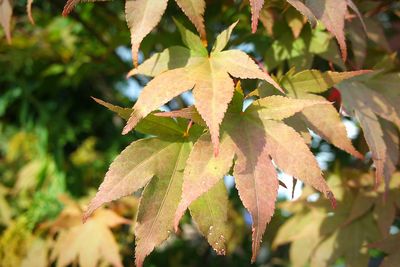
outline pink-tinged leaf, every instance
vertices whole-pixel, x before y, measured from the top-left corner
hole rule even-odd
[[[173,98],[184,92],[193,88],[194,84],[193,80],[190,77],[185,69],[181,68],[179,69],[175,69],[161,74],[149,82],[143,90],[139,98],[133,108],[134,110],[131,116],[123,130],[123,134],[126,134],[135,127],[140,120]]]
[[[200,35],[203,40],[206,40],[206,33],[204,23],[204,17],[203,19],[206,4],[204,0],[176,0],[177,3],[182,10],[195,26]]]
[[[296,99],[280,96],[271,96],[256,100],[249,108],[249,111],[257,113],[257,116],[263,120],[282,120],[288,118],[301,111],[308,107],[311,107],[316,105],[321,106],[330,105],[332,104],[324,99],[325,98],[315,100],[311,99]]]
[[[220,125],[224,117],[228,104],[232,98],[234,90],[234,84],[232,79],[229,74],[237,78],[252,79],[262,79],[267,81],[272,84],[277,88],[281,90],[279,86],[267,73],[262,71],[246,54],[238,50],[233,50],[222,52],[216,52],[224,46],[224,41],[219,36],[221,43],[215,51],[208,56],[207,51],[202,45],[200,39],[177,22],[177,26],[182,34],[185,44],[190,47],[191,59],[194,58],[194,63],[178,69],[167,70],[161,73],[148,84],[144,89],[134,107],[134,110],[128,122],[123,131],[124,134],[128,132],[144,117],[172,98],[185,91],[193,88],[193,93],[196,108],[209,129],[214,147],[214,154],[217,155],[219,143]],[[152,58],[142,65],[148,65],[142,72],[152,73],[148,67],[157,68],[157,60]],[[168,56],[164,55],[165,59],[160,61],[160,71],[165,69]],[[226,35],[229,35],[235,23],[226,31]],[[131,74],[140,73],[139,68]]]
[[[283,90],[277,82],[266,72],[261,70],[257,64],[245,53],[239,50],[227,50],[214,55],[214,59],[221,65],[225,68],[228,73],[234,77],[244,79],[257,79],[264,80],[272,85],[280,91],[283,92]]]
[[[265,135],[262,129],[258,128],[252,124],[248,123],[245,125],[240,125],[233,133],[232,137],[237,147],[237,159],[235,163],[234,170],[235,183],[241,200],[244,206],[250,213],[252,217],[252,262],[255,262],[267,224],[271,219],[275,209],[275,203],[279,184],[275,168],[270,160],[266,146]]]
[[[264,4],[264,0],[250,0],[251,10],[252,16],[251,21],[252,19],[252,33],[255,33],[257,29],[260,12]]]
[[[221,178],[218,183],[192,203],[189,208],[192,218],[200,231],[214,249],[218,255],[225,255],[226,249],[226,237],[228,233],[228,229],[227,216],[229,204],[228,203],[228,195],[224,182]]]
[[[368,70],[364,70],[347,72],[334,72],[328,71],[323,73],[317,70],[307,70],[294,74],[287,74],[281,81],[283,86],[287,91],[289,96],[293,98],[300,99],[317,100],[321,101],[326,100],[322,97],[310,93],[323,93],[333,86],[338,84],[346,80],[357,76],[366,74],[372,72]],[[364,158],[353,146],[350,140],[347,136],[347,133],[338,113],[334,107],[330,105],[316,105],[304,109],[302,113],[303,115],[303,119],[311,129],[323,138],[334,145],[343,150],[358,158]]]
[[[135,228],[136,243],[135,256],[135,262],[137,267],[142,267],[145,257],[151,253],[155,247],[162,243],[170,235],[173,225],[174,214],[179,202],[182,190],[183,172],[188,155],[190,151],[190,143],[179,143],[175,145],[175,150],[167,158],[170,163],[160,163],[158,158],[158,164],[166,165],[160,173],[152,179],[146,187],[141,198]]]
[[[223,136],[220,145],[220,151],[219,155],[215,157],[213,154],[213,145],[209,134],[204,134],[195,144],[188,158],[184,174],[182,197],[181,201],[175,215],[174,224],[175,231],[177,230],[179,222],[184,213],[189,206],[194,201],[211,188],[228,173],[233,163],[234,151],[232,146],[232,142],[229,136]]]
[[[132,55],[135,66],[137,66],[138,62],[138,58],[139,46],[142,41],[151,31],[159,22],[167,6],[168,0],[127,0],[125,7],[125,14],[127,23],[130,30],[131,35]]]
[[[322,177],[321,172],[313,155],[298,133],[291,128],[280,122],[271,119],[272,116],[261,119],[258,115],[259,109],[250,107],[242,112],[244,97],[237,89],[228,110],[227,118],[222,125],[222,136],[219,157],[211,157],[212,145],[211,138],[206,133],[195,145],[186,166],[183,190],[183,197],[175,217],[175,230],[179,221],[190,202],[209,189],[229,170],[233,156],[236,155],[236,160],[234,164],[234,175],[241,200],[249,211],[253,220],[253,251],[252,262],[256,259],[260,247],[260,243],[267,224],[273,215],[279,182],[277,175],[277,171],[272,163],[271,158],[279,168],[321,191],[331,200],[332,206],[336,206],[333,194]],[[225,167],[224,171],[218,171],[217,175],[209,170],[208,164],[217,162],[217,160],[225,160]],[[298,105],[304,109],[306,101],[289,99],[290,103],[294,106]],[[274,102],[281,100],[283,105],[289,105],[284,97],[272,97],[273,106],[279,106]],[[186,178],[186,172],[193,176],[189,179]],[[190,183],[191,189],[185,189]],[[189,169],[197,170],[192,173]],[[208,148],[203,151],[199,148]],[[205,171],[207,175],[200,174]],[[299,105],[294,102],[299,101]]]
[[[0,1],[0,23],[5,33],[6,37],[8,43],[11,44],[11,25],[12,11],[13,13],[12,6],[10,0],[4,0]]]
[[[68,0],[64,7],[63,12],[62,10],[62,15],[65,16],[67,16],[73,9],[77,4],[81,2],[81,0]]]
[[[390,177],[389,170],[393,168],[390,162],[393,155],[388,149],[389,149],[388,145],[394,145],[396,139],[390,139],[390,134],[386,133],[387,145],[385,141],[385,134],[377,115],[391,121],[395,124],[398,124],[399,120],[396,111],[389,101],[379,93],[370,89],[360,82],[347,82],[339,86],[339,89],[342,95],[344,104],[347,110],[351,112],[354,111],[354,114],[359,121],[366,141],[371,152],[376,171],[376,185],[378,186],[385,176],[387,181]],[[386,167],[388,172],[386,176],[385,171]]]
[[[297,10],[304,16],[307,17],[308,21],[311,25],[313,27],[315,27],[317,24],[317,20],[312,11],[300,0],[287,0],[287,2],[291,5]]]
[[[91,201],[84,215],[84,221],[98,208],[103,204],[131,194],[144,186],[153,176],[162,174],[165,164],[160,164],[159,158],[169,158],[174,154],[179,143],[173,143],[152,138],[150,139],[144,139],[134,142],[125,149],[112,163],[96,195]]]
[[[306,4],[315,16],[317,19],[321,20],[327,29],[329,31],[335,36],[339,44],[341,51],[343,60],[346,61],[347,57],[347,47],[345,39],[344,26],[345,22],[345,18],[347,11],[347,0],[306,0]]]
[[[232,98],[234,90],[234,85],[233,81],[226,72],[223,71],[221,66],[212,61],[207,61],[199,67],[193,70],[191,74],[196,77],[196,84],[193,90],[193,94],[195,101],[195,105],[198,111],[210,130],[212,143],[214,144],[214,154],[217,155],[219,145],[220,125],[224,117],[228,104]]]
[[[310,129],[329,142],[339,148],[347,152],[357,158],[363,159],[363,155],[356,150],[352,144],[350,139],[348,138],[346,129],[343,123],[340,118],[340,115],[332,105],[318,105],[310,107],[303,110],[302,113]],[[312,95],[308,95],[307,98],[318,100],[324,100],[324,98],[320,96]]]
[[[393,123],[400,129],[400,113],[397,112],[396,108],[396,104],[394,104],[378,91],[373,90],[367,87],[362,84],[358,84],[358,89],[355,93],[358,100],[364,103],[364,105],[377,115]],[[380,87],[375,89],[380,90]]]
[[[330,199],[332,200],[332,194],[328,186],[322,176],[321,171],[315,158],[304,142],[301,136],[291,128],[280,122],[269,120],[263,121],[267,137],[266,140],[266,147],[272,158],[279,168],[286,173],[293,176],[323,193]]]

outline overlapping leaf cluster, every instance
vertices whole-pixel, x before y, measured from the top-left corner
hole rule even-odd
[[[279,182],[277,169],[289,174],[320,191],[334,203],[333,195],[323,178],[317,162],[301,136],[282,121],[295,115],[296,126],[305,123],[335,145],[358,157],[363,157],[353,147],[335,109],[322,97],[313,94],[322,92],[345,79],[359,75],[365,72],[350,72],[346,73],[307,71],[296,74],[290,73],[280,79],[281,86],[287,91],[287,96],[274,95],[258,98],[248,109],[243,107],[245,97],[239,83],[235,88],[228,74],[243,78],[260,78],[268,81],[277,88],[282,88],[265,73],[245,54],[237,50],[220,51],[225,47],[234,24],[218,36],[210,57],[202,45],[200,38],[178,24],[184,41],[188,48],[174,47],[154,55],[129,74],[143,74],[155,77],[144,89],[133,109],[122,108],[97,100],[101,104],[117,113],[128,121],[125,131],[135,126],[137,131],[156,136],[151,138],[133,142],[113,162],[96,196],[91,202],[85,215],[85,219],[102,204],[130,194],[144,187],[136,224],[136,264],[141,266],[145,257],[157,246],[168,237],[173,228],[178,229],[180,219],[188,207],[200,231],[218,253],[225,254],[227,195],[221,179],[227,174],[233,174],[240,198],[253,219],[253,262],[257,256],[264,231],[274,212]],[[176,95],[193,88],[196,105],[183,110],[165,113],[150,114]],[[325,116],[315,115],[314,107],[319,107]],[[177,121],[167,117],[180,117]],[[232,55],[238,56],[234,62]],[[180,118],[189,119],[193,122],[186,121]]]
[[[338,207],[334,212],[330,212],[329,204],[325,200],[320,198],[314,202],[309,199],[316,192],[306,187],[301,198],[293,203],[283,203],[282,209],[292,214],[288,221],[280,228],[274,242],[274,247],[290,243],[290,259],[294,266],[304,266],[308,263],[312,266],[331,266],[344,257],[346,263],[350,266],[367,266],[370,258],[369,248],[378,248],[389,254],[394,253],[385,259],[382,266],[396,266],[391,264],[395,262],[395,252],[399,249],[395,247],[399,238],[390,234],[390,228],[393,224],[400,209],[400,177],[398,172],[394,174],[386,192],[383,184],[378,190],[374,189],[374,174],[354,170],[345,170],[340,173],[329,175],[328,182],[338,201]],[[380,240],[388,239],[387,243]]]
[[[329,266],[342,257],[351,265],[366,264],[369,258],[366,243],[381,249],[390,255],[385,260],[387,265],[396,260],[397,237],[388,236],[398,209],[398,175],[390,181],[399,162],[400,97],[398,86],[399,74],[393,70],[389,72],[351,71],[346,72],[310,70],[314,59],[317,55],[345,70],[347,57],[347,46],[345,38],[345,22],[350,15],[348,6],[361,20],[352,20],[348,32],[366,29],[360,13],[351,0],[298,0],[278,1],[291,32],[286,32],[275,41],[267,51],[264,64],[270,71],[287,60],[290,66],[297,65],[286,73],[272,77],[247,54],[237,49],[225,50],[236,22],[218,35],[213,46],[207,47],[204,21],[205,1],[175,0],[178,5],[194,24],[200,36],[184,28],[179,22],[175,22],[185,46],[174,46],[154,55],[137,67],[140,43],[160,21],[169,1],[127,0],[125,14],[131,33],[132,54],[135,67],[128,76],[143,75],[154,78],[145,86],[133,108],[122,108],[94,99],[128,121],[122,133],[127,133],[134,129],[148,137],[131,143],[112,163],[101,186],[83,216],[87,224],[81,225],[78,221],[82,214],[80,210],[64,210],[55,226],[58,235],[52,250],[51,260],[62,266],[77,262],[86,266],[93,266],[102,261],[121,267],[118,249],[109,229],[129,222],[108,210],[96,210],[103,204],[137,192],[142,195],[135,223],[136,265],[142,266],[146,257],[178,228],[181,219],[188,209],[198,229],[218,254],[226,254],[226,239],[230,237],[227,223],[229,206],[228,195],[222,179],[227,174],[233,175],[240,200],[252,218],[252,262],[256,260],[266,227],[274,214],[280,173],[285,173],[322,193],[330,202],[324,198],[312,203],[306,200],[307,193],[287,210],[295,214],[279,232],[275,245],[292,242],[291,256],[295,266],[303,266],[309,260],[312,266]],[[333,177],[326,183],[316,160],[308,146],[311,140],[310,130],[338,148],[361,160],[369,158],[354,147],[341,120],[342,113],[356,118],[360,124],[374,164],[377,190],[373,191],[372,174],[353,180]],[[272,33],[270,8],[273,4],[255,0],[250,2],[252,17],[252,32],[256,31],[259,18]],[[185,91],[192,91],[195,105],[181,110],[161,113],[156,110]],[[360,31],[350,37],[354,61],[354,69],[360,69],[366,60],[365,46],[366,35],[359,41]],[[0,0],[1,22],[9,40],[11,10],[10,1]],[[242,89],[238,79],[251,79],[261,81],[258,89],[247,95],[248,88]],[[324,98],[332,92],[339,94],[344,107],[339,111]],[[337,39],[342,55],[341,60],[332,48],[331,38],[325,28]],[[37,162],[33,161],[26,167],[27,173],[40,172]],[[69,0],[64,10],[65,16],[81,0]],[[47,242],[32,245],[32,250],[46,250]],[[336,203],[335,194],[340,206],[333,214],[327,214]],[[366,36],[376,42],[380,34]],[[347,242],[348,236],[354,236],[352,244]],[[92,241],[87,247],[81,240]],[[313,27],[306,26],[305,17]],[[386,189],[380,182],[384,177]],[[322,229],[318,232],[314,231],[316,226]]]

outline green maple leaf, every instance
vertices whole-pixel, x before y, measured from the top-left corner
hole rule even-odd
[[[229,39],[236,22],[218,36],[210,54],[202,44],[200,38],[177,23],[182,35],[183,40],[187,47],[175,47],[169,48],[160,53],[156,54],[132,71],[129,75],[142,74],[156,77],[146,85],[133,108],[134,110],[124,129],[123,133],[128,133],[144,117],[174,97],[188,90],[193,89],[196,108],[210,130],[212,140],[216,155],[218,150],[220,126],[225,112],[234,92],[234,84],[231,76],[244,79],[261,79],[273,84],[277,89],[281,87],[266,73],[262,71],[252,59],[240,50],[232,50],[222,51]]]
[[[289,117],[307,107],[324,102],[313,100],[300,100],[277,96],[268,97],[255,101],[246,111],[242,111],[243,96],[238,91],[234,97],[222,125],[222,133],[220,145],[220,152],[217,157],[213,156],[213,146],[210,134],[206,133],[196,142],[188,159],[184,174],[182,198],[175,216],[175,228],[176,230],[180,219],[191,203],[201,196],[216,184],[231,168],[233,159],[235,159],[233,173],[240,198],[244,205],[249,211],[253,220],[253,254],[252,261],[254,261],[258,252],[264,231],[274,212],[278,186],[277,172],[270,158],[274,161],[278,168],[287,173],[318,189],[333,200],[333,196],[322,177],[321,172],[315,159],[301,137],[291,128],[280,121]],[[166,114],[175,117],[183,115],[187,117],[188,112],[184,113],[180,111]],[[302,163],[307,161],[307,166]]]
[[[342,69],[346,69],[343,61],[340,55],[338,45],[332,38],[330,34],[326,32],[322,26],[318,25],[314,30],[306,26],[301,32],[298,38],[294,37],[287,27],[276,30],[276,38],[270,47],[266,51],[264,55],[265,60],[265,64],[268,70],[271,70],[282,64],[282,61],[288,61],[289,66],[295,66],[297,71],[301,70],[310,69],[316,55],[334,64]]]
[[[355,80],[350,80],[342,83],[337,87],[341,93],[345,110],[357,118],[363,131],[364,137],[372,154],[372,159],[375,165],[376,171],[376,178],[377,184],[384,179],[388,186],[390,178],[394,172],[399,161],[399,151],[400,141],[398,131],[400,128],[400,110],[395,100],[399,100],[400,90],[392,85],[396,80],[392,81],[386,79],[397,77],[397,73],[387,74],[373,74],[363,76]],[[396,125],[397,130],[392,124]]]
[[[138,62],[138,57],[139,47],[142,41],[153,29],[160,21],[167,7],[168,0],[126,0],[125,9],[126,20],[131,33],[132,56],[135,66]],[[178,5],[195,26],[197,30],[200,34],[203,40],[206,40],[206,35],[203,16],[205,9],[205,0],[175,0]],[[77,4],[81,2],[86,2],[105,1],[107,0],[68,0],[65,6],[62,15],[67,16]]]

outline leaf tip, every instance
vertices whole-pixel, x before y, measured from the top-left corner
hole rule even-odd
[[[251,264],[254,264],[256,260],[257,256],[257,255],[253,253],[251,260]]]
[[[84,213],[82,217],[82,223],[85,224],[91,215],[93,211],[88,208]]]
[[[133,76],[139,73],[136,67],[135,68],[129,71],[126,76],[126,79],[128,79]]]
[[[327,191],[326,194],[326,196],[329,200],[333,209],[336,209],[337,207],[337,202],[332,191]]]
[[[364,160],[365,158],[363,154],[362,154],[358,151],[354,149],[353,153],[352,153],[354,157],[360,160]]]
[[[143,267],[143,259],[137,256],[135,258],[135,263],[136,267]]]
[[[214,157],[218,157],[219,153],[219,146],[215,146],[217,147],[214,147]]]
[[[129,133],[132,129],[132,128],[128,123],[123,129],[122,131],[122,135],[125,135]]]
[[[253,34],[256,33],[257,29],[257,23],[252,23],[252,32]]]
[[[67,17],[72,10],[73,7],[70,6],[68,1],[67,3],[64,7],[63,12],[62,10],[62,15],[63,17]]]
[[[31,24],[34,25],[35,25],[35,23],[32,13],[31,6],[28,6],[27,8],[28,18]]]

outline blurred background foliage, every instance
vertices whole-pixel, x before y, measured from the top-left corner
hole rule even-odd
[[[144,77],[126,80],[125,75],[132,68],[129,44],[129,34],[123,13],[124,3],[119,1],[79,4],[69,17],[60,17],[64,0],[35,1],[33,7],[34,26],[29,23],[25,10],[26,1],[15,0],[12,24],[12,45],[5,43],[4,32],[0,33],[0,266],[46,266],[60,264],[63,251],[68,251],[68,246],[55,253],[62,234],[68,234],[71,227],[80,226],[80,213],[100,183],[111,161],[130,142],[144,136],[137,133],[121,136],[124,121],[93,102],[91,96],[124,106],[132,106],[140,89],[147,81]],[[338,209],[333,211],[309,189],[303,189],[303,195],[295,201],[286,201],[291,192],[281,195],[281,205],[268,227],[262,250],[254,266],[300,266],[309,261],[310,249],[317,249],[322,257],[333,256],[328,260],[332,266],[378,266],[384,257],[394,253],[377,244],[367,248],[366,244],[384,239],[376,222],[380,218],[370,205],[345,224],[362,233],[356,243],[335,253],[328,237],[332,232],[346,239],[342,223],[352,211],[352,203],[360,192],[375,192],[369,182],[361,188],[355,188],[354,183],[362,183],[368,175],[368,165],[356,161],[314,135],[312,146],[331,183],[339,184],[336,190],[341,190]],[[210,44],[216,34],[234,21],[239,20],[231,45],[246,51],[276,74],[283,73],[294,66],[299,70],[307,68],[329,69],[331,61],[339,71],[350,67],[340,60],[335,41],[323,28],[313,29],[299,17],[295,10],[285,8],[280,1],[267,1],[272,5],[264,11],[262,24],[256,34],[251,34],[249,8],[246,1],[208,1],[205,19]],[[218,257],[186,217],[180,231],[146,259],[145,266],[248,266],[251,253],[251,230],[249,218],[241,205],[236,191],[227,180],[232,206],[229,216],[231,235],[228,239],[228,256]],[[358,54],[361,44],[351,39],[360,33],[355,22],[350,20],[346,26],[352,51],[349,64],[365,68],[380,66],[396,71],[399,67],[396,54],[400,46],[400,8],[396,1],[357,1],[359,7],[374,31],[368,42],[367,57]],[[174,2],[170,2],[161,23],[142,43],[140,58],[148,58],[152,53],[182,42],[171,19],[174,17],[192,27]],[[134,240],[130,223],[122,222],[111,229],[125,267],[133,265]],[[134,218],[138,197],[132,196],[111,204],[105,209],[129,220]],[[392,189],[395,193],[393,204],[392,222],[383,222],[393,236],[399,231],[399,174]],[[347,119],[354,142],[359,150],[366,152],[367,148],[356,124]],[[175,99],[164,108],[177,109],[188,105],[193,100],[188,96]],[[246,81],[242,85],[248,92],[256,88],[256,83]],[[369,196],[379,202],[381,192]],[[311,259],[312,266],[318,266],[319,257]],[[344,166],[353,168],[343,175]],[[75,207],[72,215],[68,212],[71,207]],[[330,227],[322,227],[322,223],[329,223]]]

